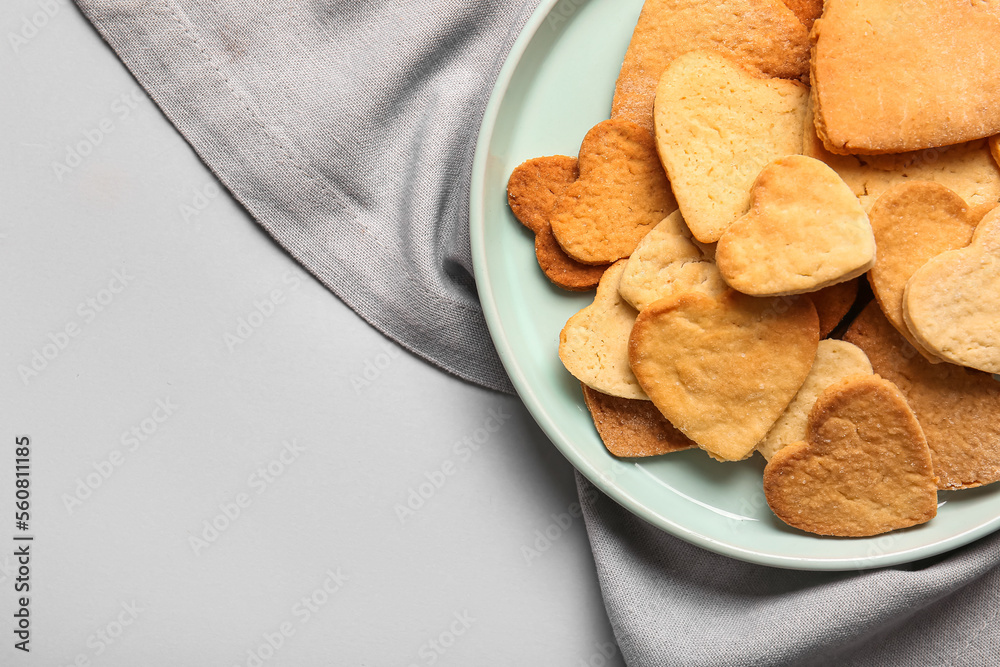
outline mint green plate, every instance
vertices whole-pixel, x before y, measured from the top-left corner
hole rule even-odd
[[[618,460],[607,453],[583,404],[579,384],[563,368],[557,356],[559,333],[567,318],[592,301],[592,293],[572,294],[553,287],[539,270],[533,251],[533,236],[516,221],[506,205],[505,186],[512,169],[528,158],[557,154],[576,155],[585,132],[608,115],[615,80],[642,4],[641,0],[544,0],[524,29],[501,72],[484,117],[471,181],[471,236],[478,288],[490,330],[506,369],[526,406],[551,440],[580,472],[625,508],[659,528],[710,551],[763,565],[810,570],[864,569],[904,563],[953,549],[1000,528],[1000,485],[939,494],[940,514],[928,524],[870,539],[820,538],[788,527],[771,514],[762,491],[763,460],[758,456],[740,463],[719,464],[700,451],[688,451],[639,462]]]

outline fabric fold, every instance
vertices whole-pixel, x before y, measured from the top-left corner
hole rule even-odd
[[[78,0],[77,4],[172,123],[239,202],[281,246],[363,318],[414,353],[464,379],[502,392],[513,392],[485,326],[474,285],[468,230],[468,197],[474,149],[488,94],[511,46],[535,3],[503,2],[449,3],[436,0],[414,4],[326,2],[270,3],[207,3],[190,0],[133,1]]]
[[[988,665],[976,656],[1000,655],[996,621],[1000,619],[1000,536],[995,535],[940,557],[880,570],[826,573],[784,570],[746,563],[703,550],[663,532],[623,509],[577,473],[578,488],[607,611],[629,666],[740,667],[797,666]]]

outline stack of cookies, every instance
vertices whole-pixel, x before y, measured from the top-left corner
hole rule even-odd
[[[594,302],[569,319],[559,338],[559,356],[568,371],[583,384],[583,399],[608,450],[618,457],[648,457],[697,447],[719,461],[741,461],[759,452],[768,460],[763,481],[768,504],[785,523],[820,535],[869,536],[930,521],[937,513],[937,490],[965,489],[1000,481],[1000,383],[990,375],[1000,370],[1000,78],[1000,3],[994,0],[680,0],[646,0],[624,61],[609,118],[584,136],[578,157],[554,156],[531,159],[513,171],[507,197],[515,216],[534,233],[539,267],[554,284],[569,290],[596,290]],[[858,296],[865,275],[875,299]]]

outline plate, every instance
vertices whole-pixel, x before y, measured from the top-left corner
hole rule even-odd
[[[568,318],[593,300],[592,293],[573,294],[552,286],[539,269],[533,252],[533,235],[519,224],[506,206],[505,184],[512,170],[527,158],[557,154],[576,155],[583,137],[592,126],[607,118],[617,74],[641,8],[641,0],[544,0],[529,20],[502,69],[484,116],[473,168],[470,204],[471,236],[476,279],[488,326],[506,369],[527,408],[550,439],[582,474],[625,508],[664,531],[711,551],[762,565],[807,570],[855,570],[900,564],[952,550],[1000,528],[1000,484],[958,492],[940,492],[938,517],[924,525],[869,539],[820,538],[786,526],[767,508],[761,479],[764,463],[759,455],[740,463],[720,464],[696,449],[639,462],[619,460],[607,453],[583,403],[578,382],[563,368],[557,356],[559,333]]]

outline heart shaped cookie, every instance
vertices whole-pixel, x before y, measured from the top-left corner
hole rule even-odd
[[[786,408],[803,383],[812,366],[819,340],[818,316],[811,300],[806,297],[779,299],[756,299],[730,290],[718,299],[690,292],[656,301],[638,315],[629,340],[629,359],[636,378],[654,404],[673,425],[716,458],[729,461],[745,459]]]
[[[808,114],[802,154],[822,160],[837,172],[853,191],[869,214],[877,200],[892,187],[906,182],[931,181],[942,184],[963,198],[968,205],[972,215],[979,219],[1000,203],[1000,166],[991,154],[988,142],[983,139],[942,147],[899,154],[875,155],[837,155],[829,152],[817,136],[811,110]]]
[[[1000,78],[992,75],[1000,69],[1000,3],[995,0],[865,0],[827,0],[822,18],[813,27],[812,79],[817,131],[829,150],[838,153],[893,153],[954,144],[1000,133]]]
[[[652,109],[655,90],[662,73],[675,58],[696,49],[717,50],[749,70],[762,73],[766,77],[806,79],[809,67],[809,34],[792,11],[775,0],[728,0],[724,2],[692,2],[688,0],[645,0],[617,81],[612,106],[612,117],[627,119],[653,131]],[[820,2],[820,0],[786,0],[801,5]]]
[[[853,344],[839,340],[820,340],[813,365],[805,381],[793,400],[757,447],[766,460],[771,460],[776,452],[785,446],[804,440],[806,436],[808,416],[819,396],[825,389],[850,376],[873,374],[872,366],[864,352]]]
[[[582,388],[585,402],[599,435],[609,452],[614,456],[632,458],[656,456],[692,448],[695,444],[670,424],[650,401],[621,398],[600,393],[584,384]]]
[[[714,248],[700,244],[694,240],[678,210],[659,224],[644,238],[628,260],[618,288],[623,298],[640,311],[656,300],[686,291],[698,291],[714,296],[721,295],[727,288],[712,257]]]
[[[894,186],[879,198],[871,212],[870,219],[879,251],[879,256],[869,275],[871,285],[879,305],[892,325],[931,363],[940,363],[941,359],[921,345],[910,332],[903,318],[903,295],[907,283],[914,273],[928,261],[946,251],[962,248],[968,245],[976,228],[976,220],[963,199],[943,185],[925,180]]]
[[[991,373],[1000,373],[1000,208],[996,208],[980,222],[969,246],[943,253],[930,260],[915,272],[907,283],[903,298],[903,315],[908,328],[918,342],[938,357],[950,362]]]
[[[628,338],[638,312],[620,297],[618,290],[618,284],[625,266],[625,261],[618,261],[605,272],[598,286],[594,301],[569,319],[560,334],[559,357],[566,369],[581,382],[602,393],[624,398],[648,400],[630,368],[628,353]]]
[[[657,87],[654,109],[657,147],[683,215],[695,238],[704,243],[716,243],[727,228],[748,210],[751,186],[763,167],[779,157],[799,153],[802,147],[808,92],[805,86],[791,81],[761,78],[712,51],[693,51],[677,58],[664,73]]]
[[[911,346],[888,321],[876,303],[872,302],[857,316],[844,338],[864,350],[876,373],[897,385],[919,420],[927,438],[940,490],[971,488],[1000,481],[1000,384],[989,374],[946,363],[932,365]]]
[[[857,277],[867,271],[875,262],[875,241],[867,216],[852,191],[832,169],[819,160],[798,155],[781,158],[767,165],[757,178],[751,191],[751,210],[723,233],[717,248],[716,259],[720,272],[729,285],[744,293],[759,296],[769,296],[810,292]]]
[[[587,134],[581,146],[579,160],[579,178],[569,186],[557,203],[551,222],[553,234],[567,255],[583,264],[605,264],[629,256],[648,231],[678,208],[658,157],[652,135],[646,130],[633,123],[622,120],[608,120],[597,125]]]
[[[871,536],[923,523],[937,515],[937,493],[929,449],[918,421],[895,385],[877,376],[854,376],[833,385],[821,394],[809,416],[806,441],[790,445],[778,451],[765,468],[763,481],[765,496],[770,507],[781,520],[794,527],[816,534],[849,537]]]
[[[548,156],[529,160],[523,163],[512,172],[507,189],[508,204],[517,219],[535,234],[535,250],[538,263],[548,279],[561,288],[576,291],[592,290],[598,283],[608,265],[588,265],[577,262],[565,254],[552,233],[550,220],[559,199],[578,178],[578,163],[576,158],[565,156]]]

